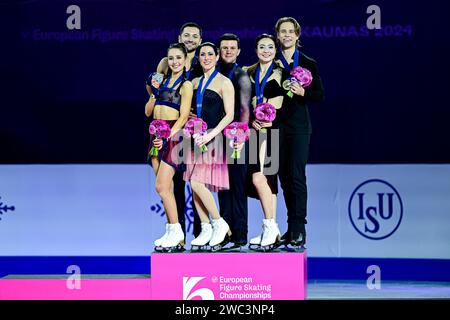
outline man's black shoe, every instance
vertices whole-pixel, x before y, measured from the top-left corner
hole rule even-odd
[[[306,243],[306,233],[305,231],[295,234],[291,233],[290,244],[291,245],[297,247],[303,247]]]
[[[289,231],[285,232],[281,237],[280,242],[282,245],[286,245],[290,243],[291,239],[291,232]]]

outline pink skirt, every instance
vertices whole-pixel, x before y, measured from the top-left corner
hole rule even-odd
[[[223,146],[218,146],[214,148],[214,143],[210,143],[208,146],[208,150],[201,153],[196,145],[193,149],[188,150],[187,157],[188,160],[186,166],[186,170],[183,177],[185,181],[194,181],[202,183],[212,192],[216,192],[229,189],[229,182],[228,169],[223,150]]]

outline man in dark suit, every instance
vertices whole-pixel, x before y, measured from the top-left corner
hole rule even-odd
[[[283,17],[278,20],[275,27],[280,48],[278,52],[278,63],[289,72],[294,68],[299,66],[310,71],[312,75],[312,82],[307,86],[303,87],[300,83],[293,81],[284,83],[285,89],[293,93],[293,97],[285,96],[283,103],[280,131],[280,167],[279,176],[287,208],[288,220],[288,230],[282,237],[282,243],[300,247],[306,243],[307,192],[306,175],[306,167],[309,151],[310,136],[312,132],[311,122],[307,102],[321,102],[324,98],[324,90],[316,61],[301,52],[299,45],[301,30],[299,23],[293,17]]]
[[[234,244],[233,248],[240,248],[247,244],[248,220],[248,210],[247,197],[245,191],[247,169],[247,165],[245,160],[246,152],[243,152],[241,156],[244,163],[231,163],[228,165],[230,184],[230,190],[219,191],[218,195],[220,210],[220,214],[229,225],[232,232],[231,240]],[[251,91],[251,84],[250,79],[246,72],[239,67],[236,62],[240,52],[240,40],[235,34],[226,33],[220,37],[218,45],[220,49],[220,60],[217,69],[232,81],[235,91],[235,106],[233,122],[249,122]]]

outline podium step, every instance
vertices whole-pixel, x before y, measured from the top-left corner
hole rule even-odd
[[[157,300],[304,300],[307,296],[307,263],[306,251],[302,252],[242,253],[153,253],[151,259],[152,281],[152,299]]]
[[[307,282],[306,251],[302,252],[240,253],[152,253],[151,258],[151,276],[127,274],[122,275],[114,274],[83,274],[78,282],[67,274],[55,275],[9,275],[0,279],[0,300],[188,300],[301,300],[306,299]]]
[[[0,279],[0,300],[151,300],[151,280],[149,276],[136,275],[83,275],[77,287],[73,281],[67,279],[68,275],[11,275]]]

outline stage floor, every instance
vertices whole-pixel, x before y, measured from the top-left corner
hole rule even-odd
[[[307,300],[360,300],[383,299],[450,299],[450,282],[422,282],[390,281],[381,281],[381,289],[369,289],[364,281],[309,280],[307,288],[308,295]],[[129,274],[123,275],[116,274],[110,275],[96,275],[83,275],[82,279],[100,280],[100,285],[103,285],[101,280],[122,281],[131,280],[129,290],[131,291],[136,290],[134,295],[132,294],[124,299],[134,299],[145,300],[148,296],[148,289],[150,277],[147,275],[133,275]],[[23,281],[32,280],[59,280],[64,282],[68,275],[9,275],[0,279],[0,289],[2,286],[2,280],[19,280]],[[118,295],[117,297],[112,294],[111,299],[122,299],[125,297]],[[64,296],[59,297],[52,296],[48,299],[65,299]],[[37,298],[32,296],[29,297],[23,296],[22,299],[32,299]],[[128,285],[119,283],[123,290]],[[69,296],[69,299],[75,299],[83,297]],[[113,283],[113,287],[117,285],[117,283]],[[85,296],[84,298],[92,299]]]
[[[380,289],[374,289],[370,290],[367,286],[365,281],[347,281],[325,280],[308,280],[308,300],[319,300],[323,299],[332,300],[352,300],[389,299],[450,299],[450,282],[411,282],[381,281],[381,285]]]

